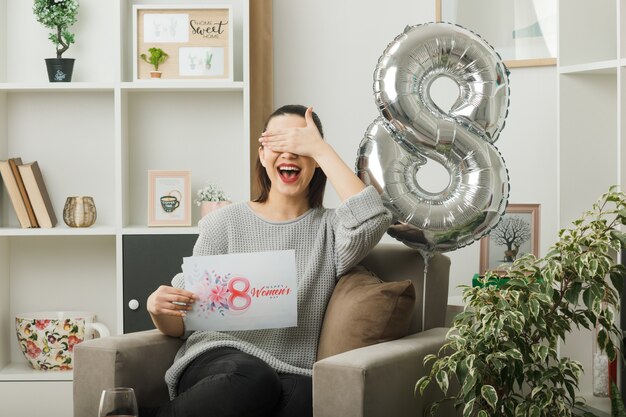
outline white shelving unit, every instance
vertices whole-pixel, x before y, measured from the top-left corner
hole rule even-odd
[[[147,228],[148,169],[191,170],[193,191],[209,180],[218,181],[236,202],[247,199],[249,191],[249,0],[186,0],[184,4],[229,4],[233,6],[234,62],[234,81],[132,80],[132,6],[136,4],[171,4],[176,2],[159,0],[81,0],[77,24],[72,27],[77,41],[63,56],[76,59],[72,83],[48,83],[43,59],[54,55],[54,47],[47,38],[47,30],[37,22],[32,12],[32,2],[21,0],[0,0],[0,160],[19,156],[26,162],[38,160],[59,222],[54,229],[21,229],[5,190],[0,193],[0,402],[5,413],[18,417],[36,415],[67,416],[72,414],[72,372],[39,372],[29,368],[17,345],[13,318],[18,312],[56,310],[86,310],[94,312],[114,333],[122,333],[124,310],[122,303],[122,240],[126,234],[197,234],[197,227]],[[97,224],[87,229],[71,229],[61,221],[65,198],[72,195],[92,195],[98,210]],[[193,205],[193,225],[199,220],[199,210]]]
[[[624,135],[626,88],[626,42],[621,39],[626,32],[626,6],[621,0],[602,0],[591,2],[584,0],[559,0],[559,14],[558,105],[560,198],[560,227],[569,227],[574,219],[590,208],[592,203],[613,184],[626,184],[626,158],[624,142]],[[583,364],[585,371],[579,389],[589,404],[604,411],[610,411],[609,399],[600,399],[592,396],[592,331],[581,330],[573,332],[560,347],[560,355],[572,357]]]

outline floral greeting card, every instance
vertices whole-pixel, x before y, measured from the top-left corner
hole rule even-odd
[[[199,298],[185,318],[185,326],[187,330],[244,330],[291,327],[297,325],[297,288],[295,258],[295,251],[290,250],[206,256],[184,257],[182,269],[185,277],[185,288],[195,293]]]

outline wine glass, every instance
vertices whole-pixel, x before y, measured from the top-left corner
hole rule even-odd
[[[99,408],[99,417],[103,417],[107,416],[112,417],[138,417],[138,409],[135,394],[133,388],[119,387],[104,389],[101,396]]]

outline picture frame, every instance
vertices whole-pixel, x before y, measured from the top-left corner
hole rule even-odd
[[[149,183],[148,226],[191,226],[191,175],[190,171],[182,171],[148,170]]]
[[[149,55],[149,49],[153,47],[161,49],[170,56],[159,66],[160,78],[171,80],[195,80],[204,79],[233,81],[233,47],[232,6],[212,4],[210,5],[133,5],[133,81],[152,80],[150,73],[153,66],[141,59],[141,54]]]
[[[436,21],[455,23],[478,34],[495,48],[503,60],[505,65],[510,68],[519,67],[548,66],[556,65],[557,43],[557,0],[435,0]]]
[[[524,254],[531,253],[537,257],[539,256],[540,210],[540,204],[509,204],[499,223],[491,230],[489,235],[482,238],[480,242],[480,261],[479,274],[483,276],[488,269],[502,276],[506,270],[506,265],[510,265],[516,259]]]

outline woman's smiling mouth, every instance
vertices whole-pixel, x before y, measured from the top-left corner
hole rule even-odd
[[[281,180],[285,183],[292,183],[296,181],[299,177],[301,169],[297,165],[291,164],[282,164],[278,166],[278,173]]]

